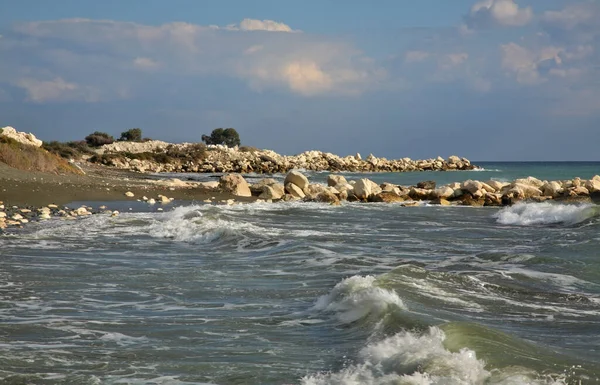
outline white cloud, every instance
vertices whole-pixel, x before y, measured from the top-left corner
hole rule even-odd
[[[136,57],[133,61],[133,65],[137,68],[145,70],[154,70],[160,68],[160,63],[150,58],[144,57]]]
[[[385,73],[353,46],[337,39],[333,40],[301,33],[274,33],[280,32],[295,32],[286,24],[265,20],[244,19],[238,26],[217,27],[196,25],[187,23],[172,23],[156,26],[106,20],[71,19],[20,24],[17,28],[22,34],[37,38],[46,49],[36,50],[35,54],[42,56],[45,61],[51,60],[54,65],[53,72],[66,77],[79,72],[83,82],[87,82],[87,76],[92,72],[95,78],[107,73],[122,74],[121,78],[128,84],[135,80],[125,72],[132,69],[141,69],[145,72],[159,69],[167,75],[186,76],[225,76],[244,79],[253,89],[283,88],[295,93],[307,96],[322,94],[359,94],[377,85]],[[105,76],[99,87],[123,87],[111,76]],[[57,42],[65,48],[58,54],[49,47]],[[103,94],[117,96],[121,93],[114,89]],[[94,47],[94,53],[80,49],[81,46]],[[252,31],[267,31],[272,33],[256,34]]]
[[[536,50],[530,50],[515,43],[501,45],[502,63],[502,68],[514,74],[517,82],[521,84],[532,85],[543,83],[547,80],[541,72],[541,69],[545,68],[549,71],[558,67],[562,64],[561,54],[564,52],[564,48],[550,46],[541,48]]]
[[[286,24],[270,20],[261,20],[251,19],[245,18],[239,25],[239,29],[243,31],[258,31],[281,32],[298,32],[291,29],[292,28]]]
[[[91,102],[95,102],[99,100],[99,96],[97,91],[90,87],[83,87],[75,83],[66,81],[60,77],[49,80],[40,80],[32,78],[22,78],[16,81],[15,85],[26,90],[28,96],[28,100],[39,103],[60,101],[83,100]]]
[[[405,62],[408,63],[415,63],[422,62],[428,59],[432,55],[430,52],[420,51],[409,51],[405,53]]]
[[[531,7],[522,8],[513,0],[482,0],[472,6],[470,12],[465,18],[466,27],[469,29],[482,29],[500,26],[507,27],[522,26],[527,24],[533,19],[533,12]]]
[[[557,27],[568,30],[573,29],[579,26],[592,23],[597,23],[598,21],[595,7],[591,4],[580,3],[578,4],[572,4],[561,10],[557,11],[553,10],[544,12],[540,20],[547,26]]]

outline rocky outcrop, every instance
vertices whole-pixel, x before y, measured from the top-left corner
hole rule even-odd
[[[20,132],[10,126],[5,126],[7,127],[0,128],[0,136],[5,136],[14,139],[14,140],[23,144],[30,145],[36,147],[41,147],[43,143],[42,141],[36,138],[34,134],[30,133]]]
[[[293,156],[284,156],[270,150],[245,151],[236,147],[231,148],[219,145],[206,146],[203,156],[199,158],[181,160],[166,156],[170,153],[184,154],[188,151],[197,151],[199,144],[190,143],[174,144],[158,141],[148,141],[146,142],[118,142],[100,147],[96,152],[106,155],[97,159],[107,165],[142,172],[189,172],[212,173],[285,173],[291,170],[300,169],[315,171],[390,172],[401,172],[435,170],[468,170],[476,168],[467,159],[452,156],[445,160],[440,157],[434,159],[414,160],[407,158],[391,160],[371,154],[364,160],[357,156],[347,156],[343,157],[330,153],[318,151],[309,151]],[[144,153],[154,154],[153,156],[143,157],[131,155]],[[331,183],[340,184],[334,178]]]

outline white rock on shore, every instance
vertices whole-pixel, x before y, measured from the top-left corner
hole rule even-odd
[[[10,126],[0,128],[0,135],[8,137],[13,139],[21,143],[37,147],[41,147],[43,143],[42,141],[36,138],[34,134],[30,133],[20,132]]]

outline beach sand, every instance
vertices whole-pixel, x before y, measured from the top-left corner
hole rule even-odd
[[[190,186],[178,186],[169,181],[159,180],[148,175],[91,164],[80,164],[86,175],[57,175],[39,172],[31,172],[18,170],[0,163],[0,200],[6,205],[29,206],[39,207],[51,204],[63,205],[75,201],[123,201],[140,199],[144,196],[157,199],[160,194],[177,200],[196,201],[201,201],[212,198],[217,201],[233,198],[240,202],[255,200],[251,198],[234,197],[230,194],[207,189],[194,183]],[[134,193],[134,197],[124,196],[127,191]]]

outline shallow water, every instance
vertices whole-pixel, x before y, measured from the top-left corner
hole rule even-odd
[[[0,239],[0,376],[2,383],[69,384],[453,384],[598,383],[600,375],[600,211],[591,204],[519,204],[507,209],[425,206],[407,208],[391,204],[346,204],[340,207],[309,203],[256,204],[233,206],[194,205],[165,207],[165,212],[125,212],[130,203],[121,203],[123,215],[116,217],[98,215],[75,221],[54,220],[11,231]]]

